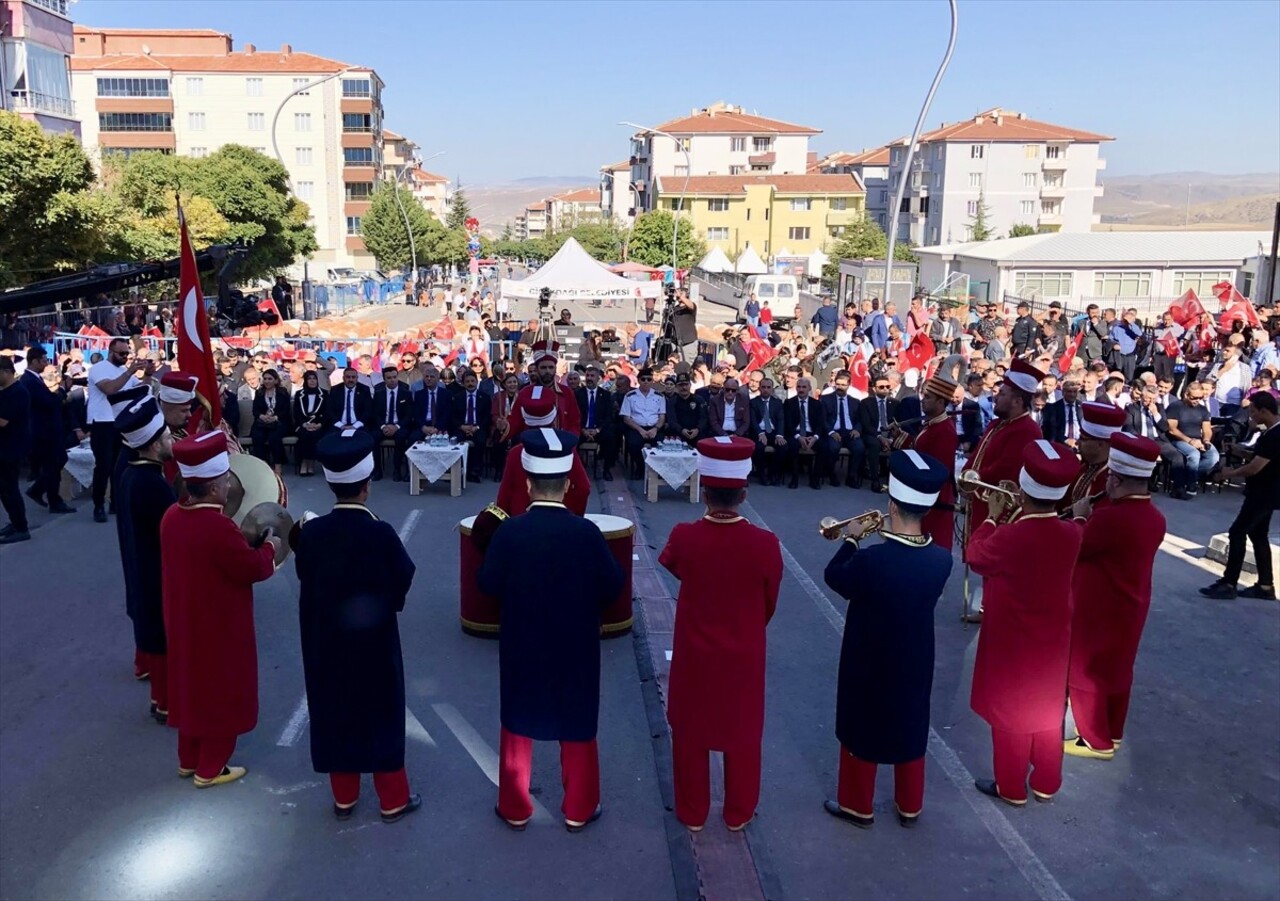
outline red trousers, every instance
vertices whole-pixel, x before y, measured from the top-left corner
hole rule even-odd
[[[704,825],[708,817],[711,803],[710,772],[710,750],[681,740],[673,731],[672,737],[675,811],[678,819],[687,826],[698,827]],[[759,745],[724,752],[724,800],[723,816],[725,823],[732,827],[739,827],[753,818],[758,803],[760,790],[762,752]]]
[[[373,773],[373,781],[382,813],[393,813],[408,804],[410,790],[406,772],[403,767],[395,772]],[[361,785],[361,773],[339,772],[329,774],[332,792],[336,803],[343,808],[352,806],[358,801]]]
[[[1036,794],[1045,798],[1053,796],[1061,788],[1062,780],[1063,746],[1061,727],[1037,733],[1016,733],[992,729],[993,749],[993,764],[997,788],[1002,797],[1011,801],[1025,801],[1027,797],[1028,770],[1030,769],[1030,786]]]
[[[955,514],[954,510],[941,510],[934,508],[925,514],[922,521],[922,532],[931,537],[933,543],[949,551],[953,548],[955,524],[954,525]]]
[[[235,748],[237,737],[196,737],[179,730],[178,739],[179,767],[186,770],[194,769],[196,776],[202,779],[211,779],[221,774],[228,762]]]
[[[1078,733],[1092,749],[1102,751],[1114,749],[1114,744],[1122,739],[1130,700],[1130,692],[1103,693],[1072,687],[1069,691],[1071,707]]]
[[[837,797],[838,804],[846,810],[864,817],[872,817],[875,783],[878,765],[858,758],[842,746],[840,754]],[[917,815],[922,811],[924,790],[925,757],[894,765],[895,785],[895,802],[900,813],[909,816]]]
[[[600,779],[597,740],[585,742],[560,741],[560,755],[564,796],[561,810],[566,820],[577,824],[586,823],[600,803]],[[513,822],[526,822],[533,815],[533,805],[529,792],[532,770],[533,739],[509,732],[503,727],[500,737],[500,757],[498,810],[502,817]]]
[[[151,702],[155,704],[158,711],[168,713],[168,688],[167,655],[138,652],[142,669],[150,673]],[[135,666],[140,664],[136,661]]]

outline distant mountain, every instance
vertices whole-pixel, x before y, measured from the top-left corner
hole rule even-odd
[[[507,222],[514,224],[515,217],[523,213],[527,206],[556,194],[586,187],[596,187],[599,179],[566,177],[539,176],[515,180],[511,182],[482,185],[464,183],[463,189],[472,212],[481,223],[481,231],[492,237],[500,235]]]
[[[1280,192],[1280,173],[1225,175],[1201,172],[1175,172],[1137,176],[1104,176],[1101,180],[1106,192],[1095,203],[1095,211],[1100,214],[1103,223],[1180,226],[1184,223],[1203,227],[1215,225],[1268,227],[1273,223],[1275,198]]]

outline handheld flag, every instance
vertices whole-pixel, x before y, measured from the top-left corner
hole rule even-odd
[[[197,375],[202,390],[199,394],[210,413],[210,426],[216,426],[220,423],[222,415],[216,368],[214,364],[207,314],[200,286],[199,274],[184,215],[179,202],[177,212],[180,228],[180,263],[179,314],[176,318],[178,369]]]
[[[1067,347],[1066,352],[1058,359],[1058,369],[1060,373],[1065,374],[1069,371],[1073,360],[1077,354],[1082,343],[1084,335],[1083,328]]]

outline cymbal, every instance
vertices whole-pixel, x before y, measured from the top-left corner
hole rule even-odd
[[[249,543],[255,547],[260,546],[268,529],[272,529],[281,543],[275,554],[275,566],[280,566],[288,556],[291,550],[291,544],[287,539],[294,525],[293,518],[286,509],[276,502],[267,501],[256,505],[246,513],[241,524],[241,529]]]

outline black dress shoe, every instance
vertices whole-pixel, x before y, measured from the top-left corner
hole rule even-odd
[[[602,807],[599,803],[589,818],[585,822],[578,824],[574,824],[567,820],[565,821],[565,825],[568,832],[573,833],[578,833],[583,831],[587,826],[601,818],[603,811]]]
[[[382,813],[381,818],[384,823],[394,823],[411,813],[417,810],[421,807],[422,802],[421,795],[416,794],[410,794],[406,804],[398,810],[392,813]]]
[[[1236,586],[1222,579],[1219,579],[1209,586],[1204,588],[1199,589],[1199,593],[1207,598],[1228,600],[1236,598],[1238,594]]]
[[[613,477],[610,469],[606,469],[602,472],[602,477],[603,481],[609,482],[613,481]]]
[[[910,816],[905,815],[899,811],[898,814],[898,818],[900,825],[904,828],[915,828],[919,822],[920,815]]]
[[[64,502],[59,501],[58,503],[50,506],[48,511],[53,514],[65,514],[74,513],[76,508],[69,505]]]
[[[857,483],[853,479],[849,479],[845,481],[845,486],[850,488],[855,489],[859,487]]]
[[[865,830],[873,827],[875,817],[866,817],[860,816],[844,809],[835,801],[827,799],[824,803],[824,810],[831,815]]]
[[[357,805],[353,804],[347,808],[339,805],[335,802],[333,806],[333,812],[335,817],[339,820],[347,820],[351,818],[355,811]]]
[[[821,480],[817,479],[811,479],[809,483],[809,487],[815,490],[819,490],[822,486]]]
[[[105,523],[109,520],[106,511],[101,507],[95,507],[93,513],[93,519],[95,523]]]
[[[29,531],[25,529],[14,529],[14,530],[0,536],[0,544],[9,544],[22,542],[30,540],[31,536]]]
[[[1275,594],[1274,587],[1256,584],[1237,590],[1237,596],[1241,598],[1275,600]]]
[[[34,486],[24,492],[27,497],[41,507],[48,506],[42,492],[38,492]]]
[[[980,793],[996,799],[1015,807],[1023,807],[1026,803],[1025,799],[1020,801],[1011,800],[1001,795],[996,784],[995,780],[981,779],[975,780],[975,786]]]

